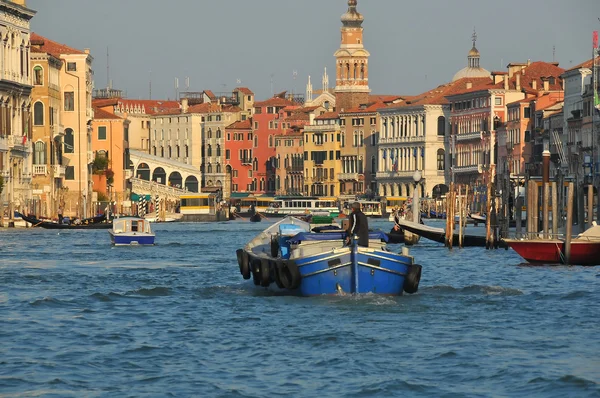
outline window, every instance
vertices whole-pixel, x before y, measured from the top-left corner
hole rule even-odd
[[[218,143],[216,150],[216,156],[219,157],[221,156],[221,147]]]
[[[446,121],[444,116],[440,116],[439,118],[438,116],[438,126],[437,135],[439,136],[443,136],[445,135],[446,127]]]
[[[71,128],[67,128],[65,131],[64,144],[65,148],[64,152],[67,153],[74,153],[74,136],[73,131]]]
[[[72,92],[65,92],[64,95],[64,110],[67,111],[74,111],[74,92],[70,91]]]
[[[498,97],[496,97],[495,100],[495,105],[502,105],[502,98]]]
[[[230,160],[230,150],[228,149],[226,149],[226,153],[225,154],[226,160]]]
[[[34,85],[43,85],[43,68],[39,65],[34,67]]]
[[[444,171],[445,169],[445,151],[442,149],[438,149],[437,154],[437,170],[440,171]]]
[[[106,140],[106,126],[99,126],[98,129],[98,140]]]
[[[39,101],[34,104],[34,125],[39,126],[43,126],[44,124],[44,104],[40,101]]]
[[[73,72],[78,70],[77,69],[76,62],[67,62],[67,71]]]
[[[524,110],[524,118],[529,120],[531,111],[530,107],[525,107]]]
[[[67,166],[65,169],[65,179],[68,180],[75,180],[74,166]]]
[[[207,147],[207,156],[210,156],[208,157],[212,156],[212,146],[209,144]]]
[[[35,143],[34,150],[34,155],[33,164],[40,165],[45,165],[46,163],[46,145],[43,141],[39,141]]]

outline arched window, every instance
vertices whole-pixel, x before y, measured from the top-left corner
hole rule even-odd
[[[438,128],[437,135],[440,136],[444,136],[446,131],[446,121],[444,116],[440,116],[439,118],[438,116]]]
[[[437,170],[442,171],[446,170],[445,169],[445,151],[442,149],[438,149],[437,154]]]
[[[220,129],[219,128],[216,132],[216,138],[219,139],[221,138],[222,134]]]
[[[178,145],[176,145],[176,155],[178,159],[180,156],[180,146]]]
[[[209,163],[207,167],[207,173],[210,174],[212,173],[212,164]]]
[[[168,157],[171,158],[172,156],[172,149],[170,145],[168,147]]]
[[[273,147],[273,136],[271,135],[269,135],[269,144],[268,142],[269,147]]]
[[[254,147],[258,147],[258,137],[256,134],[254,137]]]
[[[153,147],[153,155],[156,156],[157,154],[157,148],[155,147]]]
[[[363,80],[365,79],[365,66],[363,63],[361,66],[360,79]]]
[[[376,157],[374,156],[372,156],[371,161],[371,173],[376,173],[377,171],[377,164]]]
[[[219,157],[221,156],[221,147],[218,143],[216,150],[216,156]]]
[[[185,145],[185,156],[186,158],[189,157],[189,150],[188,145]]]
[[[39,126],[43,126],[44,124],[44,104],[40,101],[39,101],[34,104],[34,125]]]
[[[353,72],[353,79],[356,80],[357,78],[358,66],[359,65],[355,63],[354,65]]]
[[[34,85],[43,85],[43,68],[40,66],[38,65],[34,67]]]
[[[211,139],[212,137],[212,131],[210,128],[208,131],[208,138]]]
[[[207,148],[207,156],[210,156],[208,157],[212,156],[212,146],[209,144]]]
[[[40,165],[45,165],[46,163],[46,145],[43,141],[39,141],[35,143],[33,164]]]
[[[221,173],[221,167],[220,163],[217,163],[216,168],[216,173]]]
[[[164,157],[164,147],[161,147],[161,157]]]
[[[254,158],[253,165],[253,171],[258,171],[258,162],[257,158]]]
[[[74,136],[73,131],[71,128],[67,128],[65,131],[64,144],[65,148],[64,153],[74,153]]]

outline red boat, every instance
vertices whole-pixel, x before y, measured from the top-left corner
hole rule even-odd
[[[556,239],[544,240],[540,239],[530,240],[521,240],[505,239],[504,241],[523,258],[530,263],[545,264],[566,264],[565,251],[565,244],[564,239]],[[587,266],[600,265],[600,226],[595,225],[571,240],[571,248],[570,265],[582,265]]]

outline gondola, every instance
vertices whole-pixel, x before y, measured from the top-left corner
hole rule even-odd
[[[104,215],[91,218],[84,219],[78,224],[61,224],[53,222],[45,221],[40,220],[35,217],[19,214],[20,217],[25,221],[29,223],[34,227],[40,227],[46,229],[58,229],[65,230],[78,229],[76,230],[85,229],[108,229],[112,228],[112,222],[106,222],[106,218]]]
[[[262,216],[257,212],[252,215],[249,220],[252,222],[261,222],[262,220]]]

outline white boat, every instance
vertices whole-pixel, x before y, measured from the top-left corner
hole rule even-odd
[[[114,245],[155,245],[155,234],[151,232],[150,222],[144,219],[136,217],[124,217],[124,218],[113,219],[113,225],[112,229],[108,231],[111,237],[111,243]]]

